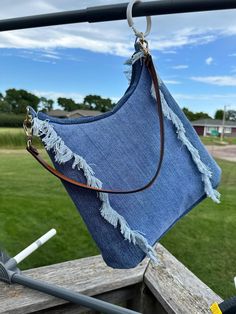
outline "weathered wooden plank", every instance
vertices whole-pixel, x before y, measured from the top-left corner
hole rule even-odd
[[[167,313],[184,314],[196,314],[211,313],[209,309],[210,305],[214,302],[220,302],[223,300],[174,257],[162,246],[159,243],[156,247],[160,262],[158,266],[148,265],[147,269],[144,275],[144,282],[152,292],[158,301],[160,302]]]
[[[24,271],[24,275],[33,277],[34,279],[38,279],[70,289],[91,296],[98,295],[110,291],[139,283],[143,281],[143,275],[147,265],[148,260],[145,260],[137,267],[133,269],[123,270],[113,269],[107,266],[106,265],[100,256],[95,256],[53,265],[38,268],[30,270]],[[0,313],[9,314],[25,314],[41,310],[46,309],[66,303],[66,301],[58,299],[18,285],[13,285],[9,286],[4,283],[0,283]]]
[[[160,313],[190,314],[210,313],[209,307],[214,301],[221,302],[221,298],[218,296],[166,250],[160,244],[156,248],[160,261],[159,265],[154,267],[150,263],[147,268],[147,260],[143,261],[137,268],[126,270],[115,270],[107,267],[100,256],[92,257],[49,266],[39,268],[22,272],[26,275],[89,295],[97,296],[113,302],[125,300],[133,300],[127,303],[133,306],[143,304],[143,313],[147,314]],[[64,301],[17,285],[10,286],[0,282],[0,313],[17,314],[24,314],[36,312],[40,314],[53,313],[81,313],[84,309],[75,306]],[[137,290],[133,287],[142,282],[145,269],[144,282],[151,292],[145,289],[150,295],[140,294],[140,284]],[[87,314],[94,314],[95,312],[85,310]],[[133,294],[135,290],[136,298]]]
[[[105,301],[122,306],[127,307],[127,301],[135,297],[136,294],[138,289],[140,289],[140,284],[135,285],[127,287],[108,292],[97,296],[95,297]],[[39,311],[35,312],[35,314],[65,314],[63,313],[70,314],[91,314],[98,313],[98,312],[91,310],[89,310],[84,307],[77,305],[69,303],[65,304],[63,304],[56,307]],[[128,308],[133,309],[132,307],[128,307]]]

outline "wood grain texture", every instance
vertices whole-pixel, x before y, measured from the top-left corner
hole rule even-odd
[[[24,271],[24,275],[79,292],[84,294],[101,298],[112,301],[125,302],[129,300],[128,304],[133,305],[140,303],[139,298],[144,306],[142,313],[149,314],[155,314],[152,312],[183,314],[199,314],[210,313],[209,307],[214,302],[220,302],[223,300],[167,251],[167,250],[158,243],[156,250],[160,261],[158,266],[154,266],[146,259],[137,267],[133,269],[123,270],[116,270],[111,268],[106,265],[100,256],[91,257],[30,270]],[[44,294],[15,284],[11,286],[0,282],[0,314],[7,314],[48,313],[81,313],[83,309],[59,299]],[[142,281],[150,291],[140,294]],[[91,310],[86,313],[96,313]]]
[[[174,257],[162,246],[159,244],[155,247],[159,258],[159,266],[153,266],[150,262],[144,275],[144,281],[156,298],[161,304],[167,313],[184,314],[196,314],[211,313],[209,308],[212,303],[217,302],[222,302],[222,299]]]
[[[146,259],[137,267],[133,269],[121,270],[111,268],[106,265],[100,256],[95,256],[53,265],[47,266],[25,271],[23,273],[24,275],[66,288],[88,295],[93,296],[136,284],[142,282],[144,272],[147,266],[148,260]],[[67,303],[66,301],[26,288],[16,284],[10,286],[4,283],[0,282],[0,313],[9,314],[25,314],[34,312]]]
[[[135,295],[140,285],[138,283],[138,285],[126,287],[124,288],[112,291],[96,296],[96,298],[98,298],[104,301],[119,305],[127,308],[134,309],[131,307],[127,306],[127,301],[135,297]],[[89,310],[84,307],[74,304],[70,303],[66,303],[52,308],[39,311],[35,312],[35,314],[89,314],[94,314],[94,313],[98,314],[99,312],[91,310]]]

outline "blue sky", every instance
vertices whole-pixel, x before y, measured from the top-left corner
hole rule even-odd
[[[78,101],[82,100],[84,96],[91,93],[111,98],[116,101],[122,96],[127,87],[128,82],[124,74],[124,62],[133,51],[133,35],[125,20],[105,23],[70,25],[0,33],[0,91],[4,92],[8,88],[23,88],[43,96],[55,99],[60,96],[71,97]],[[181,107],[185,106],[194,111],[204,111],[213,115],[216,109],[221,109],[225,105],[229,105],[231,110],[236,108],[236,9],[215,12],[197,13],[154,17],[151,33],[148,38],[150,46],[159,74],[166,83]],[[15,1],[2,0],[2,10],[0,14],[0,19],[19,16],[77,9],[95,5],[117,3],[113,0],[109,1],[40,0],[36,1],[29,0]],[[137,27],[141,29],[145,28],[145,21],[142,17],[135,20]]]

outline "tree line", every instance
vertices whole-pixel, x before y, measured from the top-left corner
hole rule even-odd
[[[43,97],[39,97],[36,95],[23,89],[16,89],[12,88],[5,91],[5,96],[0,92],[0,114],[25,114],[27,105],[33,107],[35,111],[40,110],[46,112],[53,110],[55,104],[54,100]],[[104,98],[98,95],[88,95],[84,97],[83,102],[78,103],[71,98],[59,97],[57,100],[57,104],[64,110],[69,112],[77,109],[96,110],[102,112],[110,111],[115,105],[110,98]],[[203,112],[193,112],[184,106],[183,111],[184,113],[190,121],[202,119],[213,119],[207,113]],[[236,121],[236,110],[228,110],[226,113],[226,120]],[[217,110],[215,113],[214,118],[222,120],[223,118],[223,110]]]
[[[195,112],[195,113],[189,110],[189,109],[185,107],[182,109],[187,118],[191,121],[193,121],[201,119],[212,119],[212,117],[207,114],[208,113],[200,112]],[[236,110],[227,110],[225,114],[225,119],[231,121],[236,121]],[[223,120],[224,110],[219,109],[218,111],[217,109],[214,115],[214,119]]]
[[[26,111],[26,107],[30,106],[36,111],[40,110],[46,112],[53,110],[55,104],[54,100],[43,97],[39,97],[36,95],[23,89],[13,89],[7,89],[4,96],[1,92],[0,95],[0,113],[11,114],[9,113],[18,114],[24,114]],[[57,99],[57,103],[63,110],[67,111],[71,111],[79,109],[93,110],[97,110],[101,112],[105,112],[111,110],[115,105],[110,98],[103,98],[98,95],[88,95],[84,97],[84,98],[82,103],[77,103],[71,98],[60,97]]]

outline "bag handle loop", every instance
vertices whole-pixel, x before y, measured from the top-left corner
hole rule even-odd
[[[162,107],[160,94],[158,80],[152,58],[150,54],[145,54],[145,63],[152,79],[154,87],[156,97],[157,109],[157,114],[159,118],[160,140],[160,156],[156,171],[154,175],[150,181],[142,187],[130,190],[112,190],[95,188],[83,183],[79,182],[68,177],[64,175],[54,168],[49,165],[40,155],[36,148],[32,144],[32,136],[31,132],[26,132],[27,138],[27,151],[47,170],[52,174],[63,181],[74,185],[78,187],[93,191],[105,193],[116,194],[129,194],[143,191],[150,187],[154,183],[160,172],[163,160],[164,154],[164,123]],[[24,126],[26,129],[29,128],[29,121],[26,119],[24,123]]]
[[[126,13],[128,25],[132,28],[137,38],[143,39],[148,36],[151,30],[151,18],[150,16],[146,16],[147,26],[146,24],[146,29],[145,33],[141,32],[138,31],[134,26],[134,24],[132,16],[132,11],[133,7],[136,2],[142,2],[139,0],[130,0],[130,1],[127,7]]]

